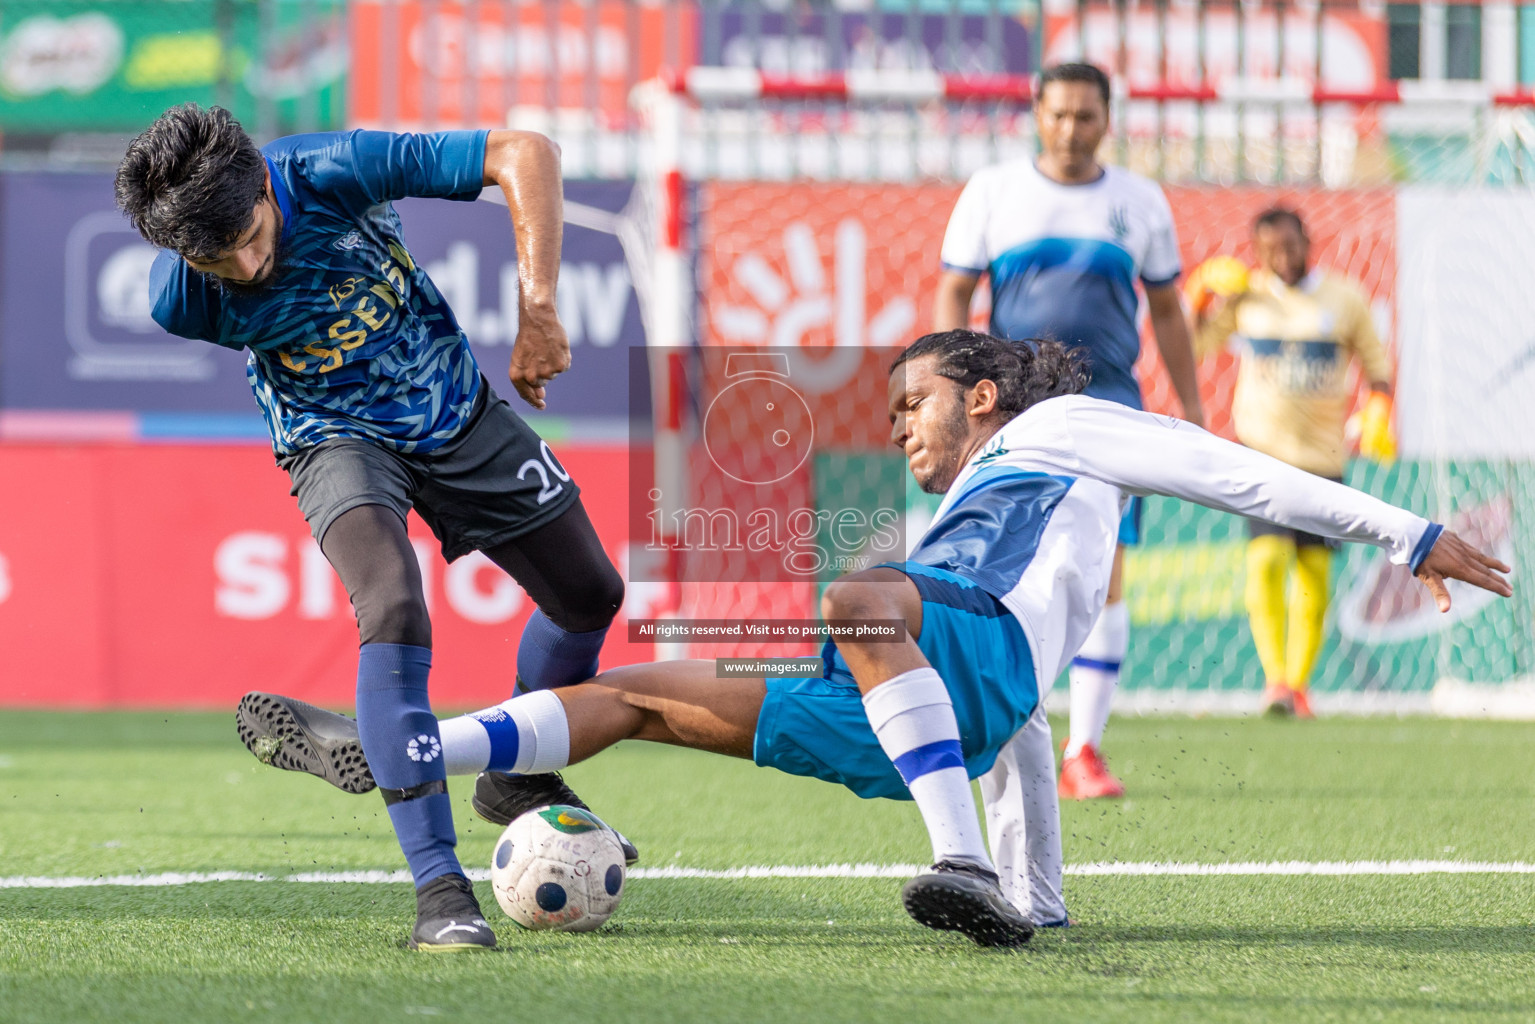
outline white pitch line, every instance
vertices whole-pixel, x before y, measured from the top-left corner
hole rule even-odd
[[[1102,862],[1066,866],[1065,874],[1075,876],[1387,876],[1438,874],[1535,874],[1535,864],[1522,862],[1403,860],[1381,861],[1183,863],[1169,862]],[[0,876],[0,889],[43,889],[118,886],[133,887],[164,887],[223,882],[279,882],[305,884],[375,884],[408,882],[412,879],[407,871],[312,872],[283,875],[235,871],[192,873],[177,872],[105,876]],[[753,866],[725,869],[707,869],[684,867],[643,867],[631,869],[627,876],[633,879],[878,878],[908,878],[922,870],[923,865],[862,863],[815,866]],[[472,869],[467,873],[472,880],[487,881],[490,872]]]

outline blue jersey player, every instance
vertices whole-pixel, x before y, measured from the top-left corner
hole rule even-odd
[[[930,927],[961,931],[983,945],[1018,946],[1040,925],[1065,923],[1060,890],[1059,819],[1031,818],[1029,776],[1053,768],[1037,706],[1063,664],[1073,658],[1093,626],[1111,575],[1120,518],[1129,496],[1159,493],[1385,549],[1393,562],[1409,566],[1448,610],[1447,576],[1508,597],[1507,568],[1434,523],[1180,422],[1078,394],[1085,381],[1075,356],[1056,342],[1030,347],[961,329],[920,338],[897,361],[888,386],[891,435],[921,488],[945,498],[906,562],[876,567],[835,580],[823,593],[825,619],[904,619],[909,636],[901,643],[839,639],[824,646],[821,675],[804,679],[718,678],[712,660],[620,667],[576,686],[522,696],[442,725],[449,772],[475,772],[491,758],[547,771],[590,756],[623,738],[639,738],[754,759],[757,764],[844,785],[862,797],[913,798],[929,830],[934,863],[902,891],[908,913]],[[346,718],[329,714],[312,725],[336,750],[356,752],[355,729]],[[990,844],[981,841],[970,779],[980,778]],[[1037,862],[1053,846],[1054,870]]]
[[[511,130],[400,134],[360,131],[282,137],[259,150],[226,110],[185,105],[169,110],[129,145],[116,178],[116,200],[145,238],[162,249],[150,276],[152,315],[170,333],[248,352],[248,377],[303,515],[351,597],[361,637],[356,701],[363,759],[331,759],[323,742],[304,743],[304,723],[320,711],[296,701],[249,696],[239,708],[240,733],[271,763],[317,771],[352,792],[380,788],[416,885],[417,915],[409,946],[433,952],[495,945],[456,855],[439,727],[427,701],[432,629],[404,517],[414,508],[434,531],[448,560],[478,549],[517,580],[539,606],[520,641],[516,675],[526,690],[565,685],[593,676],[604,636],[622,601],[623,585],[583,509],[577,486],[545,443],[494,393],[450,307],[408,250],[392,201],[410,196],[472,201],[490,184],[504,191],[515,234],[521,298],[510,382],[525,401],[543,409],[547,384],[570,365],[569,342],[554,310],[563,221],[558,149],[541,135]],[[474,808],[489,820],[502,823],[531,806],[575,800],[556,775],[520,777],[486,773],[476,783]]]
[[[942,270],[935,301],[935,330],[967,327],[969,303],[982,274],[991,279],[991,334],[1008,339],[1049,338],[1081,352],[1089,373],[1087,394],[1140,410],[1143,400],[1133,367],[1140,353],[1137,281],[1143,290],[1153,332],[1188,421],[1203,424],[1190,337],[1176,285],[1181,261],[1169,204],[1157,184],[1121,168],[1099,164],[1096,154],[1109,127],[1109,81],[1101,70],[1089,64],[1063,64],[1042,73],[1035,110],[1040,156],[981,169],[967,184],[955,206],[942,244]],[[1071,669],[1070,735],[1060,777],[1060,795],[1077,799],[1122,795],[1123,791],[1098,752],[1128,643],[1129,615],[1121,596],[1121,551],[1102,615]],[[1121,530],[1123,545],[1138,541],[1139,505],[1133,502]]]

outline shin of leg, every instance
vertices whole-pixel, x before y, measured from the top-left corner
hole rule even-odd
[[[441,731],[447,774],[471,774],[486,770],[529,772],[556,770],[588,758],[624,739],[635,738],[749,758],[766,686],[761,678],[715,680],[712,662],[674,662],[623,667],[604,674],[591,682],[516,696],[493,707],[442,722]]]
[[[1267,680],[1272,684],[1286,679],[1285,655],[1286,637],[1285,580],[1296,557],[1296,547],[1289,538],[1270,535],[1254,537],[1247,546],[1245,601],[1255,646]]]
[[[940,675],[926,664],[869,687],[864,693],[863,702],[868,721],[880,745],[912,795],[928,830],[935,863],[947,860],[962,860],[991,867],[978,821],[952,700]]]
[[[1067,756],[1074,756],[1086,746],[1099,747],[1110,714],[1129,640],[1129,614],[1127,605],[1122,601],[1107,603],[1073,660],[1070,669],[1070,711]]]
[[[374,776],[389,803],[389,814],[417,886],[443,874],[462,873],[454,851],[456,840],[444,781],[446,774],[437,720],[430,710],[427,689],[431,652],[425,648],[398,644],[366,644],[360,651],[357,694],[359,737]]]
[[[1329,601],[1332,552],[1323,545],[1306,545],[1297,551],[1294,585],[1290,596],[1286,650],[1286,678],[1291,686],[1300,689],[1306,686],[1322,642],[1325,617]]]
[[[1006,897],[1021,911],[1031,916],[1036,925],[1060,923],[1067,915],[1062,893],[1063,867],[1059,808],[1050,727],[1042,709],[1037,709],[1019,733],[1002,749],[992,769],[980,779],[991,853]]]
[[[863,695],[865,713],[879,743],[910,792],[928,830],[934,862],[960,860],[991,867],[978,821],[951,696],[945,684],[919,648],[922,609],[921,595],[908,576],[890,569],[876,569],[842,578],[826,588],[821,613],[826,620],[904,619],[909,636],[900,643],[836,642]]]
[[[1111,571],[1110,583],[1106,595],[1106,604],[1117,604],[1123,600],[1123,579],[1125,546],[1121,543],[1116,549]]]
[[[634,738],[745,758],[752,757],[756,728],[767,686],[761,677],[716,678],[714,661],[682,661],[620,667],[603,673],[591,682],[558,690],[571,721],[571,761],[582,760],[623,739]]]

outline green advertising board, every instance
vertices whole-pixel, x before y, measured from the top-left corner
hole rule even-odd
[[[228,106],[257,136],[340,127],[344,116],[344,87],[347,59],[343,0],[9,0],[0,7],[0,131],[44,134],[75,131],[136,132],[170,105],[190,101]]]

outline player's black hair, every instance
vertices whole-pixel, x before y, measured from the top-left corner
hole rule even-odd
[[[909,345],[892,364],[891,372],[914,359],[929,355],[937,355],[936,372],[968,390],[982,380],[992,380],[998,387],[998,411],[1010,418],[1048,398],[1079,393],[1087,386],[1088,376],[1081,355],[1057,342],[1035,339],[1013,342],[966,328],[927,334]]]
[[[250,228],[257,202],[265,188],[265,163],[257,147],[228,110],[217,106],[204,109],[191,102],[169,109],[130,143],[117,171],[114,187],[116,202],[147,242],[196,260],[210,262],[226,252],[237,237]]]
[[[1096,86],[1107,108],[1109,104],[1111,92],[1109,79],[1106,73],[1095,65],[1087,63],[1062,63],[1047,68],[1040,74],[1038,95],[1042,96],[1047,85],[1056,82],[1085,83]]]
[[[1297,212],[1292,209],[1284,207],[1273,207],[1265,210],[1256,217],[1253,223],[1253,232],[1265,227],[1274,228],[1284,225],[1293,226],[1303,240],[1308,237],[1303,221]]]

